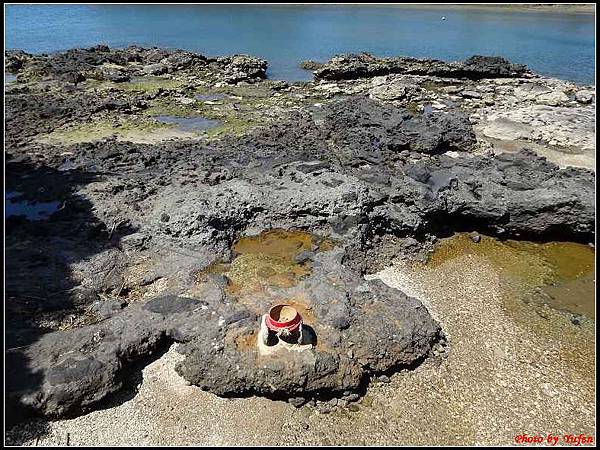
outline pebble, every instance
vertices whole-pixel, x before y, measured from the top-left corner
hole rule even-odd
[[[304,250],[306,251],[304,251],[300,252],[295,258],[295,262],[299,263],[300,264],[313,259],[315,255],[313,252]]]
[[[332,412],[333,408],[331,405],[326,402],[318,402],[315,409],[320,413],[323,414],[328,414]]]
[[[357,405],[353,403],[352,403],[348,405],[347,409],[352,412],[358,412],[360,409],[361,408]]]
[[[550,383],[543,383],[542,386],[542,392],[546,395],[550,397],[555,397],[558,393]]]
[[[304,405],[307,401],[304,397],[295,397],[293,398],[289,398],[288,401],[291,404],[296,407],[300,407]]]
[[[593,98],[593,93],[592,91],[582,90],[583,91],[578,91],[575,95],[577,102],[584,104],[588,104],[592,102]]]
[[[477,232],[473,232],[469,234],[471,240],[475,243],[479,243],[481,241],[481,237]]]
[[[357,401],[360,397],[359,394],[353,393],[349,393],[351,394],[344,395],[344,397],[343,398],[349,402]]]
[[[462,97],[466,98],[481,99],[482,97],[483,96],[479,93],[475,91],[463,91],[461,94]]]

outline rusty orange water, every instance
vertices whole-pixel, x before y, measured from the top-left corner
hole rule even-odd
[[[514,280],[524,288],[523,296],[529,300],[546,302],[553,307],[571,312],[585,315],[593,319],[595,315],[595,249],[586,245],[569,242],[555,242],[541,243],[511,240],[502,241],[483,235],[479,243],[473,242],[467,233],[458,233],[452,237],[441,241],[428,262],[429,266],[436,267],[453,258],[468,255],[485,259],[506,277],[507,282]]]

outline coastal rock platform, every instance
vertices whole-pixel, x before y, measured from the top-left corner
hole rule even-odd
[[[461,64],[395,58],[386,73],[371,58],[337,59],[317,70],[315,83],[297,84],[265,80],[266,62],[250,57],[210,58],[188,52],[133,48],[115,51],[103,46],[48,55],[8,52],[6,70],[17,73],[17,82],[6,87],[6,188],[27,204],[56,201],[61,205],[45,218],[10,216],[6,220],[7,406],[15,413],[37,413],[52,417],[76,415],[99,406],[122,387],[130,372],[176,341],[183,357],[176,369],[190,383],[221,396],[259,395],[301,404],[314,398],[354,398],[363,395],[371,378],[414,367],[447,343],[442,329],[420,301],[363,275],[383,268],[394,256],[423,254],[437,238],[458,231],[478,231],[501,237],[593,241],[595,227],[594,172],[586,168],[558,165],[524,147],[500,153],[488,139],[532,141],[591,151],[589,113],[595,101],[589,92],[532,74],[524,67],[496,58],[474,57]],[[260,356],[255,344],[261,315],[281,300],[298,306],[316,341],[311,351]],[[530,120],[512,110],[514,96],[528,108],[544,108],[546,126],[508,127],[505,123]],[[158,123],[163,116],[213,120],[217,124],[183,132],[174,125]],[[551,132],[563,110],[580,118],[560,136]],[[559,88],[564,95],[530,96],[532,83]],[[342,75],[325,75],[334,65]],[[575,139],[580,126],[587,131]]]

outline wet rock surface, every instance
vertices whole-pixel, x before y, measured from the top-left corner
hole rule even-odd
[[[594,172],[581,168],[562,168],[528,150],[495,155],[480,138],[481,112],[495,104],[508,109],[513,95],[528,95],[543,88],[531,88],[529,78],[485,78],[526,76],[525,69],[497,59],[473,58],[457,65],[433,61],[422,76],[413,59],[397,58],[386,66],[403,68],[370,79],[296,85],[262,80],[266,63],[242,55],[212,59],[187,52],[132,48],[117,50],[100,47],[49,56],[7,52],[7,69],[18,73],[18,81],[7,90],[7,188],[35,201],[60,201],[61,208],[40,222],[14,216],[7,220],[7,403],[15,411],[31,411],[54,417],[77,414],[97,406],[122,386],[128,368],[176,340],[184,357],[177,369],[187,381],[222,396],[262,395],[272,398],[334,401],[363,393],[369,379],[416,365],[429,355],[444,333],[419,301],[362,275],[383,267],[395,256],[416,253],[439,237],[460,229],[520,238],[593,241],[595,225]],[[281,300],[299,304],[316,338],[311,351],[260,356],[254,343],[262,314]],[[101,123],[116,134],[125,127],[158,126],[149,120],[160,113],[182,117],[206,116],[223,122],[217,133],[206,137],[177,137],[159,142],[138,143],[64,128]],[[246,261],[236,250],[241,238],[276,229],[304,232],[321,238],[274,266],[264,265],[264,258]],[[362,57],[337,64],[351,73],[377,75],[377,61]],[[102,88],[90,83],[89,71],[108,65],[119,73],[143,79],[126,81],[113,73],[102,77]],[[588,93],[561,105],[586,115]],[[257,287],[239,274],[251,269],[263,280]],[[49,141],[39,138],[59,130],[70,139]],[[230,272],[210,271],[219,264],[231,264]],[[35,72],[47,80],[28,81]],[[79,73],[87,79],[74,85]]]

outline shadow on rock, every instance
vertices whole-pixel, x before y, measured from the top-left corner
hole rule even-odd
[[[94,214],[90,202],[76,193],[78,188],[93,181],[97,175],[76,170],[62,171],[34,163],[29,158],[13,158],[6,154],[6,197],[13,207],[17,199],[19,206],[16,216],[13,208],[6,209],[5,226],[5,362],[5,389],[6,425],[11,426],[27,417],[31,413],[20,400],[29,393],[35,393],[43,382],[43,374],[33,370],[26,354],[27,347],[49,332],[76,326],[96,319],[89,313],[91,304],[100,300],[98,293],[105,292],[109,293],[118,286],[120,274],[119,259],[110,257],[111,253],[118,252],[119,234],[109,230]],[[28,210],[41,202],[52,202],[57,207],[45,217],[29,216]]]

